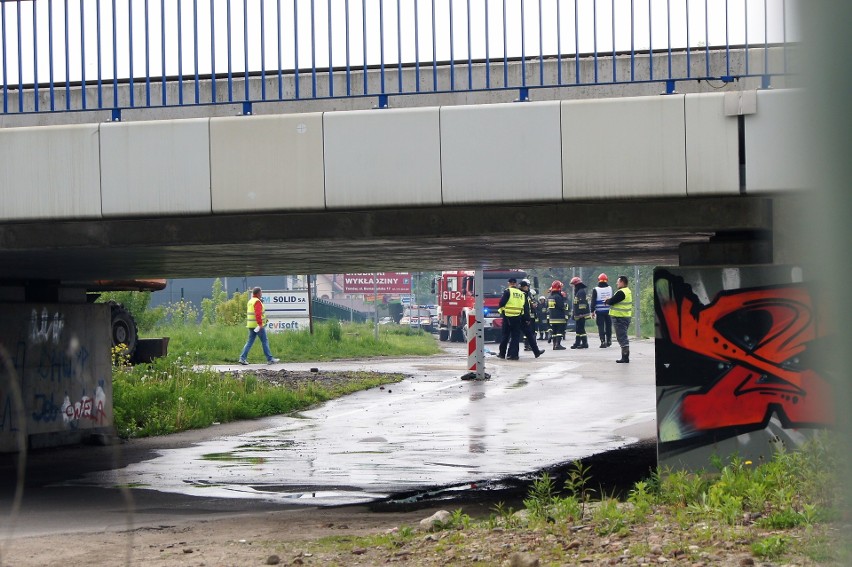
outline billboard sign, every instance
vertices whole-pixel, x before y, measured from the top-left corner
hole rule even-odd
[[[358,273],[344,274],[344,293],[351,294],[374,294],[377,292],[381,294],[409,294],[411,291],[411,273],[406,273],[381,272],[383,273]]]
[[[266,327],[268,332],[299,331],[310,331],[309,290],[284,290],[282,291],[263,291],[262,298],[268,320]]]

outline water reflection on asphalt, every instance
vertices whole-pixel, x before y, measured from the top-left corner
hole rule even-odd
[[[486,482],[530,472],[616,448],[638,439],[615,433],[622,426],[654,419],[653,343],[649,343],[644,362],[637,345],[629,370],[613,363],[607,351],[580,356],[548,352],[546,357],[517,361],[487,360],[491,381],[460,381],[466,363],[461,347],[437,358],[323,363],[321,370],[353,369],[401,372],[412,377],[383,390],[378,388],[333,400],[313,410],[258,421],[258,430],[247,434],[216,438],[187,448],[162,450],[158,457],[122,469],[93,474],[79,482],[103,486],[126,485],[203,496],[248,498],[330,505],[366,502],[397,493],[436,487]],[[287,370],[295,370],[314,365],[286,364]]]

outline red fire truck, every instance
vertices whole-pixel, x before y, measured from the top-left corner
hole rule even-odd
[[[439,340],[461,342],[466,340],[466,329],[468,314],[475,310],[474,286],[474,271],[445,271],[435,280],[433,292],[437,295],[439,324]],[[497,311],[499,301],[510,277],[514,277],[519,281],[527,276],[526,271],[519,270],[485,270],[483,274],[484,288],[483,292],[484,310],[483,328],[485,341],[500,341],[502,319]]]

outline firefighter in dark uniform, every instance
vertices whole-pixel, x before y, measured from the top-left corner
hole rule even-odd
[[[553,350],[564,350],[567,348],[560,344],[564,337],[567,324],[567,318],[568,314],[566,310],[567,306],[566,298],[562,290],[563,286],[562,281],[556,280],[552,282],[549,290],[550,294],[548,298],[548,319],[550,326],[553,345]]]
[[[549,327],[547,315],[547,298],[543,295],[539,295],[536,310],[536,318],[538,330],[538,340],[549,340]]]
[[[525,350],[531,350],[536,358],[540,357],[543,352],[537,345],[535,331],[535,304],[530,287],[530,281],[527,279],[522,279],[519,285],[522,292],[524,292],[527,303],[526,316],[522,318],[522,332],[525,339]]]
[[[588,342],[585,327],[586,320],[591,318],[591,312],[587,295],[587,286],[582,282],[581,278],[574,276],[570,283],[574,287],[573,302],[573,317],[576,323],[575,332],[575,343],[569,348],[574,349],[584,349],[588,348]]]

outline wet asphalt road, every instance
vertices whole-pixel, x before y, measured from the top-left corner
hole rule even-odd
[[[0,534],[30,534],[89,528],[103,524],[104,529],[169,522],[182,515],[216,516],[298,505],[332,505],[371,502],[391,495],[451,486],[462,488],[496,482],[655,438],[654,344],[652,340],[632,341],[630,365],[616,364],[619,348],[548,351],[539,360],[522,351],[520,361],[505,361],[485,354],[489,381],[461,381],[466,364],[466,345],[444,342],[445,354],[427,358],[280,365],[290,371],[318,367],[324,371],[357,369],[405,373],[412,376],[402,382],[347,396],[296,416],[275,417],[154,440],[134,441],[115,448],[95,447],[46,451],[31,455],[23,504],[17,518],[0,524]],[[12,507],[14,462],[7,457],[0,465],[3,476],[0,504],[4,513]],[[131,501],[135,515],[128,521],[127,508]],[[218,367],[235,371],[244,367]]]

